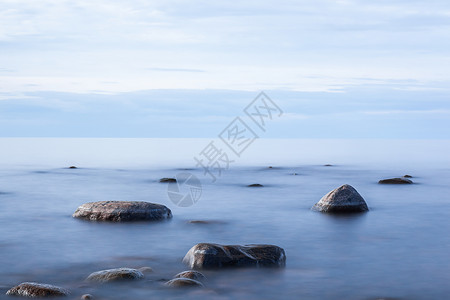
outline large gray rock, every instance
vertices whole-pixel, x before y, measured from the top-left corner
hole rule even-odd
[[[403,177],[405,178],[393,178],[380,180],[378,183],[381,184],[412,184],[413,182],[405,176]],[[408,178],[410,178],[409,176]]]
[[[95,272],[89,275],[86,279],[86,281],[93,282],[103,283],[112,281],[131,280],[135,280],[142,279],[145,275],[140,271],[135,269],[129,268],[118,268],[114,269],[111,269]]]
[[[166,219],[173,217],[170,209],[163,205],[146,202],[132,201],[101,201],[99,202],[92,202],[83,204],[77,209],[73,215],[73,217],[86,219],[94,221],[112,221],[116,222],[131,221],[149,221]]]
[[[362,197],[351,185],[345,184],[336,189],[331,191],[321,198],[319,202],[312,207],[312,209],[317,211],[331,213],[342,213],[361,212],[368,211],[368,207],[365,201]]]
[[[69,295],[69,292],[63,288],[47,284],[36,283],[32,282],[24,282],[19,285],[12,288],[6,292],[6,295],[14,296],[33,297],[46,297],[61,296],[65,296]]]
[[[284,267],[286,259],[285,252],[282,248],[272,245],[223,245],[207,243],[200,243],[191,248],[183,259],[183,262],[193,269],[202,269],[228,267]]]

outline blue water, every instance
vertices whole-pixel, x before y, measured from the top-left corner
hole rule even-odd
[[[107,153],[109,164],[93,159],[88,166],[89,151],[73,160],[67,159],[67,165],[50,157],[35,164],[29,164],[30,157],[12,159],[2,156],[0,175],[0,299],[7,298],[4,294],[7,289],[23,281],[33,281],[54,284],[70,289],[75,298],[89,292],[101,299],[136,299],[163,298],[196,299],[200,297],[218,299],[373,299],[382,298],[415,299],[446,299],[450,293],[450,233],[450,166],[445,159],[446,153],[433,157],[434,164],[425,163],[427,158],[416,152],[415,159],[404,162],[387,156],[378,158],[374,153],[365,153],[366,161],[345,156],[304,156],[300,159],[288,158],[292,163],[275,164],[266,147],[256,163],[232,166],[214,184],[198,169],[188,170],[202,180],[203,194],[199,202],[189,208],[181,208],[174,205],[167,196],[167,184],[159,183],[158,178],[175,176],[180,171],[169,158],[158,162],[158,167],[150,166],[151,162],[131,158],[114,161],[114,149]],[[207,271],[206,289],[177,291],[164,287],[163,282],[188,268],[180,262],[188,250],[199,242],[232,244],[269,243],[285,248],[287,259],[286,268],[280,270],[258,269]],[[157,202],[172,208],[173,220],[156,223],[136,223],[118,224],[85,222],[70,217],[76,208],[83,203],[104,200],[125,200]],[[314,212],[309,209],[327,192],[345,183],[353,185],[366,200],[371,211],[358,215],[334,216]],[[95,287],[82,283],[91,272],[114,267],[137,267],[150,266],[155,270],[144,281]],[[413,175],[414,185],[378,185],[378,179],[401,176],[406,174]],[[190,224],[189,220],[212,220],[211,224]],[[65,168],[74,162],[83,162],[79,169]],[[247,188],[252,183],[264,184],[264,188]],[[370,154],[377,160],[374,164]],[[34,153],[32,146],[27,151]]]

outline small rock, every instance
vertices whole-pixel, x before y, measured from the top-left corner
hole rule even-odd
[[[135,269],[129,268],[118,268],[116,269],[111,269],[95,272],[89,275],[86,279],[86,281],[103,283],[112,281],[127,280],[135,280],[142,279],[145,275],[140,271]]]
[[[203,284],[200,282],[199,281],[187,278],[176,278],[171,280],[166,283],[167,286],[180,288],[185,287],[203,287]]]
[[[191,220],[189,221],[188,222],[188,223],[193,224],[225,224],[226,222],[218,220]]]
[[[179,273],[176,276],[175,274],[175,278],[186,278],[195,280],[200,281],[206,279],[205,275],[197,271],[192,270],[190,271],[186,271]]]
[[[402,177],[407,178],[413,178],[413,176],[409,175],[405,175]]]
[[[251,184],[246,187],[263,187],[263,185],[259,184]]]
[[[173,217],[170,209],[163,205],[146,202],[132,201],[101,201],[97,202],[85,203],[78,208],[73,215],[73,217],[86,219],[93,221],[111,221],[115,222],[132,221],[149,221],[166,219]]]
[[[212,222],[205,220],[190,220],[192,221],[188,221],[188,223],[193,224],[209,224]]]
[[[360,212],[369,211],[366,203],[362,197],[352,186],[346,184],[336,189],[331,191],[321,198],[319,202],[312,207],[312,209],[317,211],[331,213],[341,213]]]
[[[333,166],[332,164],[325,164],[324,166],[328,167]]]
[[[69,169],[77,169],[77,167],[75,166],[70,166]]]
[[[95,298],[90,294],[85,294],[81,296],[81,299],[84,300],[92,300]]]
[[[144,274],[151,273],[153,272],[153,269],[150,267],[142,267],[138,269],[138,270]]]
[[[174,178],[161,178],[159,181],[159,182],[164,183],[168,182],[172,182],[174,183],[178,181]]]
[[[282,248],[272,245],[223,245],[208,243],[200,243],[191,248],[185,256],[183,262],[193,269],[219,268],[224,267],[284,267],[286,259],[285,252]]]
[[[411,180],[403,178],[391,178],[389,179],[384,179],[379,181],[378,183],[381,184],[412,184],[413,182]]]
[[[32,282],[24,282],[19,285],[12,288],[7,291],[6,295],[14,296],[35,297],[44,297],[61,296],[65,296],[69,295],[69,292],[63,288],[47,284],[36,283]]]

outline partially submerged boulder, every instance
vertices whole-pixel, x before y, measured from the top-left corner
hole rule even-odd
[[[200,282],[196,280],[187,278],[174,278],[166,283],[167,286],[179,288],[192,287],[203,287],[203,284]]]
[[[14,296],[33,297],[45,297],[62,296],[66,296],[70,293],[65,289],[55,286],[47,284],[38,283],[32,282],[24,282],[10,289],[6,293],[6,295]]]
[[[344,213],[361,212],[368,211],[368,206],[363,198],[351,185],[345,184],[336,189],[331,191],[321,198],[319,202],[315,204],[312,208],[313,210],[322,212],[331,213]]]
[[[85,280],[91,282],[104,283],[114,281],[138,280],[143,278],[144,274],[140,271],[136,269],[128,268],[118,268],[114,269],[111,269],[98,271],[90,274]]]
[[[130,201],[101,201],[99,202],[92,202],[83,204],[77,209],[73,215],[73,217],[86,219],[93,221],[111,221],[115,222],[132,221],[150,221],[166,219],[173,217],[170,209],[163,205],[148,202]]]
[[[183,259],[183,262],[193,269],[206,269],[228,267],[284,267],[285,265],[286,258],[284,249],[274,245],[223,245],[208,243],[200,243],[191,248]]]
[[[378,183],[381,184],[410,184],[414,183],[410,180],[406,178],[406,176],[403,177],[405,178],[393,178],[380,180]]]
[[[186,278],[195,280],[200,281],[206,279],[205,275],[204,275],[200,272],[192,270],[188,271],[186,271],[179,273],[175,275],[175,278]]]

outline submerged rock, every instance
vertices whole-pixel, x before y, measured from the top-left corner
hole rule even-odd
[[[251,185],[247,185],[247,187],[263,187],[263,185],[261,184],[249,184]]]
[[[75,166],[70,166],[69,169],[77,169],[77,167]]]
[[[87,219],[93,221],[112,221],[116,222],[131,221],[147,221],[167,219],[173,217],[170,209],[163,205],[146,202],[132,201],[101,201],[99,202],[92,202],[83,204],[77,209],[73,215],[73,217]]]
[[[47,284],[36,283],[32,282],[24,282],[10,289],[6,293],[6,295],[14,296],[33,297],[46,297],[61,296],[65,296],[69,295],[69,292],[63,288]]]
[[[362,197],[351,185],[346,184],[336,189],[331,191],[321,198],[319,202],[312,207],[313,210],[322,212],[333,213],[340,213],[361,212],[368,211],[368,207],[366,203]]]
[[[200,272],[192,270],[190,271],[186,271],[179,273],[176,276],[175,274],[175,278],[186,278],[195,280],[200,281],[206,279],[205,275],[204,275]]]
[[[402,177],[407,178],[412,178],[414,176],[409,175],[405,175]]]
[[[159,181],[159,182],[164,183],[168,182],[172,182],[174,183],[178,181],[174,178],[161,178]]]
[[[226,222],[225,221],[215,220],[191,220],[187,222],[190,224],[200,224],[204,225],[211,224],[226,224]]]
[[[81,299],[84,300],[92,300],[95,298],[90,294],[85,294],[81,296]]]
[[[405,178],[391,178],[389,179],[384,179],[379,181],[378,183],[381,184],[410,184],[414,183],[410,180]]]
[[[203,287],[203,284],[200,282],[196,280],[187,278],[176,278],[171,280],[166,283],[167,286],[180,288],[183,287]]]
[[[152,273],[153,271],[154,270],[150,267],[142,267],[137,270],[141,272],[144,274]]]
[[[111,269],[99,271],[90,274],[86,279],[86,281],[102,283],[113,281],[130,280],[136,280],[141,279],[145,276],[142,272],[136,269],[128,268],[117,268],[115,269]]]
[[[286,259],[285,252],[282,248],[272,245],[223,245],[208,243],[200,243],[191,248],[183,259],[183,262],[193,269],[221,268],[222,267],[284,267]]]

